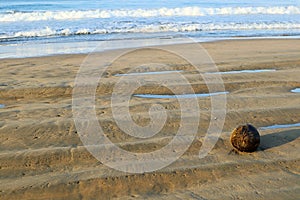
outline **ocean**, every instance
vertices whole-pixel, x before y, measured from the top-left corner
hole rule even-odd
[[[95,0],[91,1],[50,0],[46,1],[36,0],[0,0],[0,58],[30,57],[56,54],[89,53],[99,44],[105,43],[103,50],[131,46],[141,46],[155,43],[159,40],[167,44],[176,42],[178,38],[191,38],[196,41],[206,41],[224,39],[249,38],[271,38],[280,37],[287,38],[300,36],[300,0],[278,0],[274,1],[264,0],[254,0],[250,1],[242,0],[208,0],[204,1],[198,0],[162,0],[158,1],[152,0],[139,1],[135,0]]]

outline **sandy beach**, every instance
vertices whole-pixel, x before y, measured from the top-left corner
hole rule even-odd
[[[77,72],[88,55],[61,55],[35,58],[1,59],[0,90],[0,122],[0,199],[109,199],[114,198],[127,199],[297,199],[300,195],[300,126],[269,129],[264,127],[275,125],[300,123],[300,93],[290,92],[296,88],[300,88],[300,39],[258,39],[256,40],[235,40],[200,43],[207,51],[221,72],[228,72],[221,75],[227,93],[226,116],[221,135],[213,149],[205,158],[199,159],[199,151],[210,122],[211,110],[211,97],[199,97],[200,121],[195,139],[184,155],[170,165],[157,171],[138,174],[125,173],[109,168],[91,155],[84,146],[75,127],[72,110],[72,93]],[[130,101],[130,112],[134,121],[143,126],[149,123],[148,110],[152,104],[159,104],[165,108],[170,116],[161,131],[153,137],[142,140],[124,134],[114,121],[111,108],[111,94],[117,81],[132,68],[130,59],[125,56],[115,62],[106,71],[97,89],[95,110],[103,131],[111,141],[127,151],[144,153],[158,150],[170,142],[180,125],[180,107],[176,98],[145,98],[133,96]],[[144,76],[157,76],[141,73],[174,70],[185,76],[196,93],[207,93],[208,89],[196,70],[187,61],[170,54],[157,55],[157,51],[147,48],[135,52],[135,59],[138,63],[149,62],[164,63],[169,68],[153,65],[137,72]],[[229,140],[231,131],[239,125],[249,123],[258,128],[261,135],[261,143],[258,150],[252,153],[233,153]],[[148,84],[135,90],[135,94],[171,94],[167,88],[151,84],[151,79]],[[175,76],[166,72],[158,75],[163,79],[167,80],[185,95],[186,85],[177,84]],[[189,50],[189,44],[177,44],[174,48]],[[114,51],[98,52],[99,56],[111,55]],[[242,73],[233,71],[249,70]]]

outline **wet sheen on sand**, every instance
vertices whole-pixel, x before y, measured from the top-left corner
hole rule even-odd
[[[226,92],[207,93],[192,94],[188,94],[172,95],[167,95],[151,94],[136,94],[133,96],[137,97],[144,98],[149,98],[164,99],[181,98],[191,98],[204,97],[208,97],[218,95],[226,94],[230,93],[226,91]]]

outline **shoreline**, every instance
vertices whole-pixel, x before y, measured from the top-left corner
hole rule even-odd
[[[0,49],[3,48],[2,52],[8,51],[10,52],[3,55],[0,54],[0,59],[11,59],[26,58],[47,57],[65,55],[86,55],[90,53],[99,53],[107,51],[111,51],[123,49],[143,48],[152,47],[158,47],[162,45],[175,45],[184,44],[192,42],[203,44],[207,43],[227,41],[244,40],[296,40],[300,39],[300,36],[273,36],[267,37],[261,36],[263,37],[235,37],[205,38],[201,39],[193,38],[158,38],[117,40],[97,41],[68,42],[62,43],[43,43],[31,44],[31,43],[23,45],[18,44],[16,45],[4,45],[0,46]],[[41,53],[40,50],[41,48],[46,49],[49,53]],[[105,49],[94,51],[94,50],[102,46]],[[141,45],[141,43],[146,43],[148,44]],[[106,44],[111,42],[110,46]],[[121,48],[115,46],[117,46],[124,46]],[[68,49],[69,53],[64,50]],[[79,48],[83,50],[75,50]],[[95,45],[96,42],[99,45]]]
[[[5,105],[0,111],[0,199],[67,199],[95,199],[100,198],[141,199],[150,198],[170,200],[175,198],[187,199],[196,197],[200,199],[230,199],[234,198],[267,199],[296,199],[300,194],[299,180],[300,168],[300,129],[298,125],[300,117],[300,93],[292,93],[291,89],[300,88],[300,39],[270,39],[242,40],[238,39],[201,43],[218,67],[218,71],[229,72],[221,75],[227,95],[225,124],[215,146],[204,159],[199,159],[199,151],[203,144],[211,119],[212,105],[210,96],[196,98],[199,104],[200,116],[197,133],[191,145],[179,159],[165,168],[156,171],[137,174],[131,174],[111,169],[91,155],[81,140],[75,125],[72,108],[74,81],[79,69],[88,54],[75,54],[39,57],[1,59],[0,90],[0,105]],[[145,78],[146,85],[135,90],[134,94],[170,95],[169,89],[152,84],[156,76],[168,82],[181,94],[186,94],[186,85],[180,83],[175,75],[170,70],[185,76],[195,93],[206,94],[208,89],[196,70],[183,59],[167,52],[157,52],[148,47],[133,54],[124,55],[107,68],[96,91],[95,104],[95,113],[104,132],[111,141],[127,151],[142,153],[156,151],[168,144],[176,134],[181,124],[181,106],[175,98],[165,98],[151,99],[132,96],[130,103],[130,113],[134,121],[142,127],[149,124],[149,110],[152,105],[158,104],[165,108],[169,117],[160,132],[150,138],[144,140],[130,136],[122,132],[114,120],[111,107],[111,95],[118,80],[125,77],[128,82],[120,87],[123,92],[136,83],[137,76]],[[254,153],[233,153],[229,139],[231,130],[244,123],[250,123],[259,129],[261,136],[260,148]],[[290,127],[263,130],[259,127],[268,127],[276,124],[290,124]],[[172,48],[189,51],[189,44],[176,44]],[[111,56],[119,50],[112,50],[95,54],[101,56]],[[134,66],[154,62],[162,65],[148,65],[135,69]],[[189,127],[193,127],[193,115],[187,115]],[[117,76],[121,74],[128,74],[134,68],[134,76]],[[157,71],[162,73],[150,74]]]

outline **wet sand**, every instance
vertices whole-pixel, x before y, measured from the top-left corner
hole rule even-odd
[[[227,113],[221,136],[214,148],[205,158],[199,159],[199,152],[210,121],[211,107],[211,97],[198,97],[200,112],[199,130],[192,144],[182,157],[169,166],[158,171],[139,174],[130,174],[110,169],[92,156],[84,146],[79,137],[74,123],[72,111],[72,93],[76,74],[87,55],[62,55],[36,58],[2,59],[0,66],[0,105],[0,121],[0,199],[107,199],[111,198],[128,199],[279,199],[297,199],[300,195],[300,126],[270,129],[258,129],[261,135],[261,144],[257,152],[249,153],[234,153],[229,142],[230,132],[239,124],[250,123],[257,128],[285,124],[296,124],[300,122],[300,93],[293,93],[292,90],[300,87],[300,39],[276,39],[272,40],[240,40],[211,42],[202,44],[222,72],[235,72],[221,74],[227,94]],[[149,123],[148,111],[151,105],[160,104],[167,110],[170,117],[160,133],[143,141],[123,134],[113,119],[110,99],[115,83],[132,68],[130,58],[123,57],[107,69],[96,92],[96,113],[102,128],[109,139],[127,151],[144,153],[160,149],[171,141],[180,125],[180,107],[176,98],[142,98],[134,95],[130,102],[130,111],[135,122],[143,126]],[[159,57],[152,48],[135,52],[135,59],[142,63],[154,60],[158,63],[166,63],[168,67],[154,65],[140,70],[141,76],[158,76],[171,83],[184,95],[186,86],[178,84],[173,75],[167,72],[171,69],[187,77],[196,94],[208,94],[208,89],[196,70],[184,60],[168,54]],[[170,90],[150,83],[136,90],[134,94],[170,95]],[[258,73],[236,73],[242,70],[263,70]],[[189,44],[181,45],[174,47],[189,50]],[[111,51],[99,53],[99,56],[110,55]],[[167,71],[158,74],[144,73],[157,71]],[[134,78],[127,84],[134,84]]]

